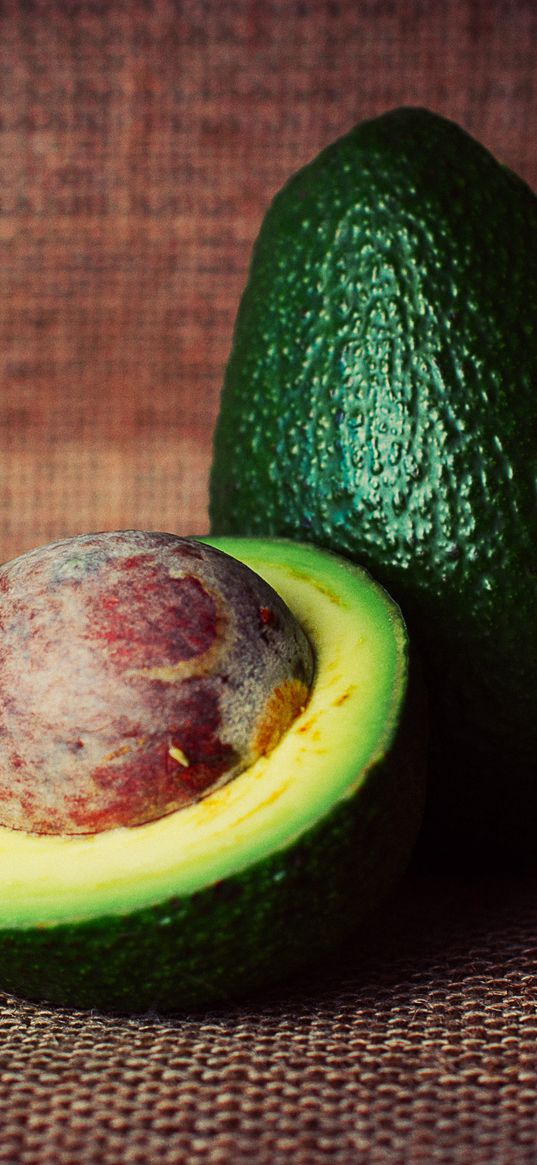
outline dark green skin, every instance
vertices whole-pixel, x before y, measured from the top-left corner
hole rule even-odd
[[[527,186],[456,125],[422,109],[399,109],[355,128],[292,178],[270,206],[255,247],[248,285],[241,301],[215,438],[210,507],[213,534],[287,535],[347,554],[371,570],[399,602],[424,657],[432,701],[431,790],[427,832],[434,853],[464,852],[466,857],[533,860],[537,851],[537,201]]]
[[[174,899],[125,915],[45,928],[3,930],[0,934],[0,983],[5,991],[62,1005],[122,1012],[175,1011],[210,1005],[225,1005],[305,971],[349,937],[397,883],[407,865],[423,812],[425,742],[422,686],[413,662],[389,753],[368,771],[363,787],[352,799],[341,802],[323,820],[291,845],[240,873],[188,897]]]

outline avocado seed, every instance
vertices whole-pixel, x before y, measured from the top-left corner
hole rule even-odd
[[[251,570],[230,556],[198,541],[160,532],[120,531],[84,535],[55,542],[0,566],[0,823],[11,828],[40,833],[94,833],[115,827],[139,825],[186,806],[228,781],[273,747],[307,701],[315,665],[307,636],[279,596]]]

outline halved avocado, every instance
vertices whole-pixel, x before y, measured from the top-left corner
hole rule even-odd
[[[195,803],[150,823],[83,836],[45,836],[0,827],[0,986],[13,992],[66,1005],[124,1011],[167,1010],[235,999],[308,966],[350,933],[394,884],[406,865],[422,817],[424,732],[410,674],[408,638],[400,610],[366,572],[325,551],[287,541],[222,538],[205,540],[248,565],[277,590],[309,635],[316,656],[316,675],[309,703],[274,749],[229,783]]]

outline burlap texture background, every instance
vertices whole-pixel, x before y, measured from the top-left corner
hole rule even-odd
[[[136,526],[188,533],[206,530],[207,472],[222,372],[253,239],[270,197],[294,169],[356,121],[402,103],[424,104],[461,122],[536,187],[537,7],[532,0],[406,0],[307,0],[285,4],[284,0],[139,0],[118,2],[9,0],[0,6],[0,557],[4,559],[54,537],[91,529]],[[130,1019],[64,1012],[3,998],[0,1013],[0,1162],[195,1165],[352,1165],[467,1165],[533,1165],[537,1160],[536,882],[529,876],[440,877],[415,872],[378,920],[365,961],[356,950],[299,989],[224,1014]]]

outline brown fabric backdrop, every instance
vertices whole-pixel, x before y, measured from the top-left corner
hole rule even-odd
[[[207,528],[207,469],[222,372],[253,239],[269,199],[291,172],[356,121],[403,103],[424,104],[461,122],[535,187],[537,5],[531,0],[362,0],[226,0],[104,2],[9,0],[0,6],[0,559],[69,532],[131,526],[199,533]],[[0,1163],[151,1163],[298,1165],[430,1165],[533,1165],[537,1160],[536,884],[532,878],[439,879],[415,872],[380,918],[365,962],[356,951],[302,988],[223,1015],[126,1019],[58,1011],[5,998],[0,1009]]]
[[[5,2],[1,29],[0,338],[0,559],[57,536],[89,529],[134,526],[200,533],[206,528],[207,469],[222,372],[251,246],[269,199],[294,169],[359,120],[401,103],[422,103],[459,121],[536,186],[535,129],[537,13],[533,0],[434,3],[427,0],[287,3],[283,0],[95,3]]]

